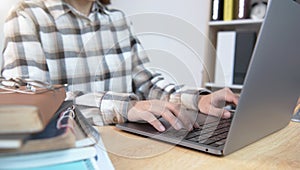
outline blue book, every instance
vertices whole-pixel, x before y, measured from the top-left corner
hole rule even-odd
[[[47,166],[44,166],[32,168],[28,168],[14,169],[17,170],[97,170],[99,169],[96,164],[94,159],[86,159],[78,161],[77,161],[60,164],[51,165]]]
[[[96,159],[97,155],[97,151],[95,147],[91,146],[89,147],[73,148],[69,149],[47,152],[42,152],[29,154],[25,154],[10,156],[6,156],[0,157],[0,169],[7,169],[28,168],[32,168],[46,166],[50,166],[58,164],[74,162],[74,161],[78,161],[86,159]]]

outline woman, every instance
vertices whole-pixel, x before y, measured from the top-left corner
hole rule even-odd
[[[3,53],[4,65],[1,75],[7,78],[18,78],[39,80],[53,84],[68,84],[69,94],[77,95],[75,102],[80,105],[94,107],[93,111],[85,112],[86,116],[92,118],[97,125],[118,123],[126,121],[147,121],[159,131],[166,130],[157,117],[163,116],[176,129],[186,128],[190,130],[198,126],[195,122],[196,114],[191,118],[179,111],[182,107],[209,114],[226,118],[230,117],[230,112],[222,108],[228,103],[237,104],[239,97],[226,88],[211,94],[207,89],[191,89],[183,90],[183,87],[168,83],[158,74],[151,71],[145,66],[149,61],[142,48],[140,43],[131,31],[130,26],[127,22],[123,13],[118,10],[111,10],[106,7],[110,2],[101,0],[27,0],[20,3],[10,14],[6,21],[4,29],[5,33],[5,45]]]

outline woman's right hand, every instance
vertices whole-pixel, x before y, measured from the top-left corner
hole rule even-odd
[[[166,129],[163,125],[163,124],[156,118],[161,116],[162,117],[166,120],[177,130],[184,128],[190,130],[193,128],[196,118],[191,118],[191,116],[186,115],[182,114],[185,112],[180,112],[180,109],[181,105],[159,100],[144,100],[142,101],[137,101],[134,105],[128,112],[128,120],[137,122],[138,121],[145,121],[149,123],[156,129],[161,132],[165,131]]]

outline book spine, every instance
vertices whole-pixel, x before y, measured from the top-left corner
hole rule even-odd
[[[225,1],[221,0],[212,0],[211,9],[211,21],[223,20],[223,7],[224,9],[223,4],[224,6],[223,2]]]
[[[236,84],[242,85],[244,81],[248,67],[248,66],[250,62],[253,50],[255,45],[256,39],[256,32],[252,31],[245,31],[241,32],[237,32],[236,37],[235,55],[234,60],[234,68],[233,83]]]
[[[226,86],[231,85],[233,81],[233,74],[234,62],[235,48],[236,32],[234,31],[219,31],[217,37],[217,53],[215,69],[215,83],[219,85]]]
[[[29,138],[30,134],[0,134],[0,152],[4,150],[2,149],[17,149],[21,147],[25,141]]]
[[[234,12],[234,0],[224,0],[223,18],[224,21],[228,21],[233,20]]]
[[[244,19],[249,18],[251,5],[250,0],[236,0],[234,6],[234,19]]]

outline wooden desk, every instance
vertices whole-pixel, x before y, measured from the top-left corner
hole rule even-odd
[[[267,137],[225,157],[219,157],[181,147],[152,140],[123,132],[113,127],[100,127],[99,130],[102,136],[103,141],[113,164],[117,170],[136,169],[147,169],[151,170],[162,169],[178,169],[182,170],[199,169],[243,169],[241,170],[250,169],[300,169],[300,123],[291,122],[287,127],[278,132]]]

